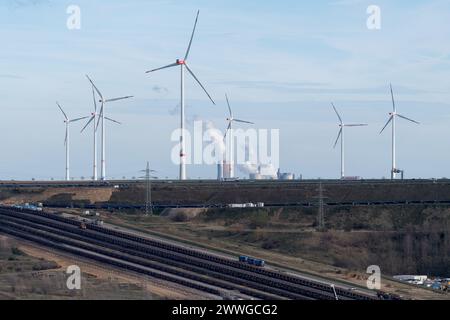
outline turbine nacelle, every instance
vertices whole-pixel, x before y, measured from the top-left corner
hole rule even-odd
[[[185,64],[185,60],[183,59],[177,59],[176,62],[177,65],[184,65]]]

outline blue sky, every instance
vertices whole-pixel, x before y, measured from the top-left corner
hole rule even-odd
[[[175,68],[146,76],[143,71],[169,63],[184,55],[197,9],[201,11],[190,59],[190,65],[217,101],[213,107],[192,79],[187,78],[187,119],[212,120],[217,128],[224,130],[226,113],[224,94],[228,91],[236,116],[254,121],[257,128],[280,129],[280,160],[282,171],[290,171],[308,177],[339,177],[339,150],[331,148],[337,133],[337,121],[329,103],[333,100],[346,121],[367,122],[370,126],[347,131],[347,174],[370,178],[388,176],[390,168],[390,133],[378,134],[391,108],[388,84],[393,82],[399,112],[421,122],[420,126],[398,121],[398,166],[404,169],[407,177],[450,177],[450,32],[450,1],[368,1],[360,0],[298,1],[257,1],[93,0],[3,0],[0,5],[2,48],[0,55],[0,92],[2,112],[0,123],[3,139],[0,179],[62,178],[64,173],[64,124],[55,103],[57,99],[72,117],[88,115],[92,108],[90,87],[84,76],[88,72],[107,96],[134,95],[134,100],[109,105],[109,115],[122,122],[121,126],[109,125],[107,138],[108,172],[109,177],[136,176],[148,159],[161,177],[176,177],[179,169],[169,160],[173,144],[169,134],[178,127],[179,75]],[[91,175],[91,132],[80,135],[81,124],[72,127],[71,174],[76,177]],[[381,7],[381,30],[367,30],[367,5],[375,4]],[[73,3],[81,8],[81,30],[68,30],[66,8]],[[188,177],[215,177],[216,168],[209,166],[188,166]]]

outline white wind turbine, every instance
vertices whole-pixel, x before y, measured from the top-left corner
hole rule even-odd
[[[65,180],[68,181],[70,180],[70,171],[69,167],[70,161],[69,162],[70,150],[70,132],[69,127],[70,123],[79,121],[88,118],[87,116],[85,117],[78,118],[74,119],[69,119],[63,109],[57,101],[56,103],[57,105],[61,111],[64,117],[64,122],[66,127],[65,138],[64,142],[66,151],[65,170]]]
[[[369,124],[345,124],[333,103],[331,103],[334,110],[339,120],[339,124],[338,125],[340,129],[339,130],[337,138],[334,144],[334,148],[335,148],[340,138],[341,144],[341,178],[342,180],[345,176],[345,149],[344,128],[347,127],[353,127],[366,126]]]
[[[184,59],[177,59],[176,62],[165,66],[148,71],[145,73],[149,73],[163,69],[173,67],[180,66],[181,76],[181,114],[180,125],[181,129],[180,140],[180,175],[179,173],[180,180],[186,180],[186,160],[184,134],[185,111],[184,90],[184,68],[188,69],[187,70],[204,91],[213,104],[216,104],[205,88],[190,68],[187,63],[187,61],[195,32],[198,20],[199,14],[198,10],[194,25],[194,26],[189,43],[187,50],[185,54]]]
[[[118,121],[112,119],[105,116],[105,107],[107,103],[126,99],[134,97],[132,96],[127,96],[116,98],[109,99],[105,99],[102,94],[91,79],[86,75],[87,79],[91,82],[92,86],[99,96],[101,105],[99,116],[99,118],[96,125],[94,122],[95,131],[96,131],[101,119],[101,143],[102,147],[101,158],[101,180],[106,180],[106,146],[105,142],[106,138],[106,127],[105,120],[111,121],[120,124]],[[95,115],[91,116],[91,121],[95,119]],[[96,150],[96,142],[94,142],[94,147]],[[96,162],[96,154],[94,158]],[[94,164],[96,168],[96,163]],[[94,99],[95,101],[95,96]]]
[[[392,162],[391,175],[391,179],[395,179],[397,174],[402,172],[403,171],[397,168],[396,167],[396,117],[399,117],[414,123],[418,124],[420,123],[416,121],[406,117],[397,113],[394,97],[393,93],[392,84],[390,84],[390,89],[392,101],[393,108],[393,112],[389,112],[389,118],[387,122],[380,132],[380,135],[388,125],[391,121],[392,123]]]
[[[92,87],[92,93],[94,105],[94,110],[91,114],[91,116],[89,120],[83,128],[82,127],[81,133],[88,127],[91,122],[93,122],[93,173],[92,177],[94,181],[98,181],[97,158],[97,126],[98,128],[97,124],[96,126],[98,113],[97,112],[97,105],[96,101],[95,90],[93,86]]]
[[[225,94],[227,104],[229,112],[229,118],[225,119],[228,121],[228,126],[225,132],[224,139],[226,139],[228,133],[230,130],[230,134],[226,144],[226,146],[228,146],[227,158],[230,166],[230,178],[234,178],[234,153],[233,155],[234,149],[233,141],[234,139],[232,125],[233,122],[245,123],[249,124],[253,124],[255,123],[251,122],[234,118],[227,94]]]

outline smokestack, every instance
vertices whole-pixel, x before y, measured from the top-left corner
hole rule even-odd
[[[217,179],[220,181],[222,181],[224,177],[223,174],[223,164],[219,162],[217,165]]]

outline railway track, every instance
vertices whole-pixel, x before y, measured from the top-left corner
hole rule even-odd
[[[85,229],[79,228],[82,222],[52,214],[8,207],[0,207],[0,231],[64,251],[129,270],[174,282],[216,295],[222,295],[226,292],[239,292],[247,296],[262,299],[335,299],[334,293],[331,286],[320,282],[285,274],[281,272],[259,268],[200,250],[187,247],[158,239],[140,237],[136,235],[99,226],[87,224]],[[373,296],[358,293],[336,286],[336,293],[339,299],[348,300],[372,300]]]
[[[381,206],[429,205],[450,206],[450,200],[420,200],[408,201],[388,200],[386,201],[354,201],[332,202],[324,202],[324,206],[335,207],[350,207]],[[86,209],[101,209],[110,210],[133,209],[142,210],[146,208],[145,204],[115,203],[110,203],[82,204],[74,202],[58,203],[57,204],[44,202],[44,207],[55,208],[66,207]],[[214,204],[167,204],[153,203],[152,205],[153,209],[182,208],[230,208],[230,204],[222,204],[218,203]],[[264,207],[275,208],[298,207],[306,208],[320,206],[317,202],[275,203],[264,203]]]

